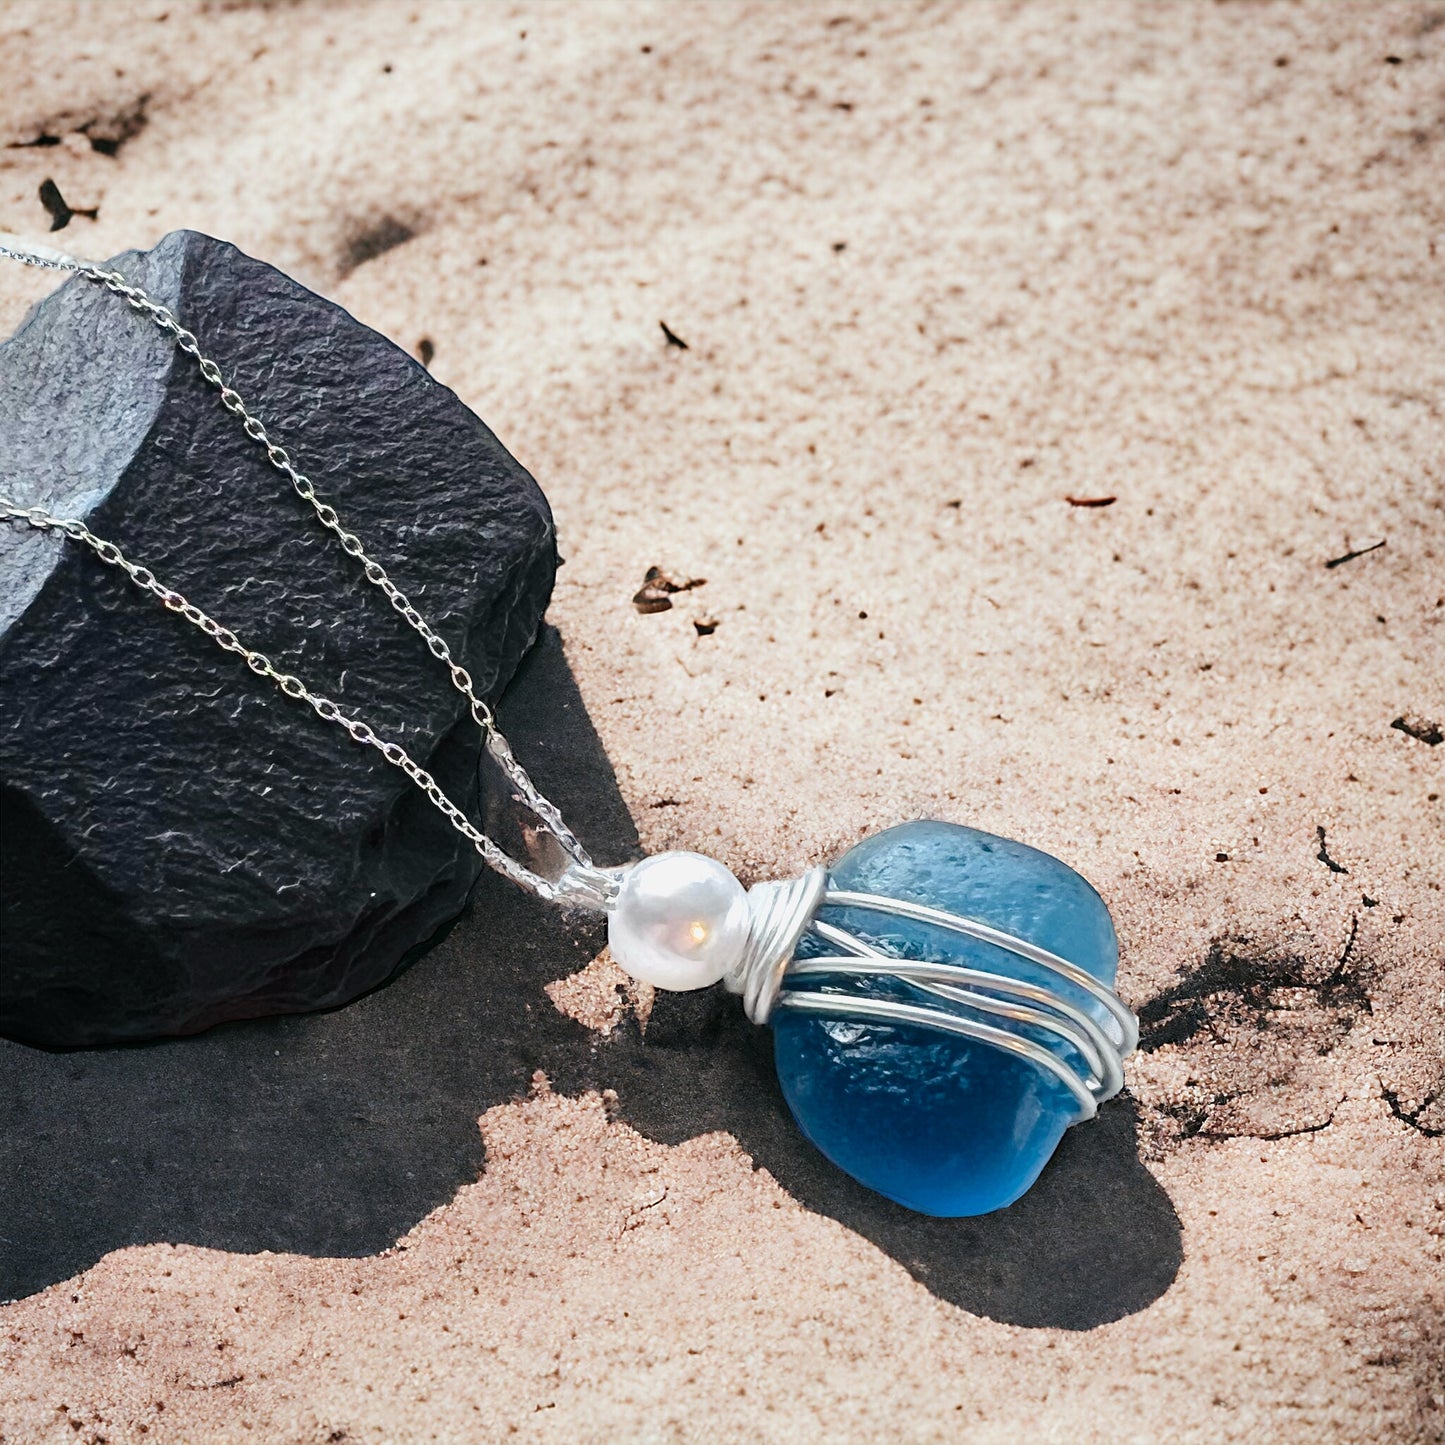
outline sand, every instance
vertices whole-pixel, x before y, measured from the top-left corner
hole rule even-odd
[[[44,233],[37,187],[52,178],[77,215],[56,241],[100,257],[192,225],[278,263],[430,361],[542,482],[567,555],[550,615],[646,848],[703,847],[750,880],[798,871],[881,825],[929,813],[1044,845],[1097,883],[1122,934],[1121,992],[1145,1013],[1150,1048],[1130,1065],[1134,1150],[1177,1218],[1182,1262],[1147,1303],[1089,1329],[1023,1326],[959,1308],[860,1232],[801,1203],[724,1131],[664,1145],[633,1128],[602,1092],[554,1093],[546,1078],[482,1115],[486,1170],[380,1257],[229,1254],[173,1238],[125,1249],[2,1312],[0,1435],[5,1441],[791,1440],[1413,1442],[1445,1438],[1444,802],[1445,602],[1445,10],[1439,4],[877,5],[76,4],[11,2],[0,29],[0,229]],[[605,965],[538,1001],[610,1030],[636,1009]],[[629,602],[651,564],[707,583],[644,616]],[[52,283],[0,270],[0,326]]]

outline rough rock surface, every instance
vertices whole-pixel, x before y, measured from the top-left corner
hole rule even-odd
[[[462,909],[480,861],[401,773],[288,699],[90,554],[54,536],[10,527],[0,535],[0,781],[3,785],[3,974],[0,1031],[21,1041],[58,1047],[196,1031],[223,1020],[335,1006],[382,982],[409,951]],[[170,339],[96,284],[75,278],[41,303],[0,353],[0,475],[17,499],[78,517],[271,658],[408,748],[457,797],[475,798],[480,736],[441,667],[299,500]],[[551,592],[556,562],[550,511],[534,481],[469,409],[392,343],[278,271],[202,234],[175,231],[150,252],[119,257],[118,268],[179,316],[295,461],[457,651],[485,692],[498,693],[531,643]]]

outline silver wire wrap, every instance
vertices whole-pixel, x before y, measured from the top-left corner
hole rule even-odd
[[[818,866],[796,880],[755,884],[749,891],[750,928],[745,950],[739,962],[722,979],[726,990],[741,996],[749,1020],[762,1025],[770,1018],[786,971],[799,940],[812,923],[826,890],[827,870]]]
[[[298,678],[278,670],[264,654],[249,648],[230,630],[161,582],[147,568],[126,558],[116,545],[96,536],[78,519],[56,517],[39,507],[27,507],[0,495],[0,518],[60,534],[90,549],[103,562],[121,569],[132,582],[211,637],[222,649],[240,656],[254,673],[275,683],[286,696],[310,706],[322,720],[342,727],[354,741],[377,749],[387,761],[402,770],[494,870],[544,899],[597,909],[609,907],[617,888],[616,878],[596,867],[555,806],[541,794],[513,754],[486,701],[477,694],[470,673],[456,661],[450,649],[331,506],[318,495],[311,481],[294,467],[289,454],[269,437],[266,428],[225,380],[216,362],[202,354],[197,337],[181,325],[172,312],[116,272],[48,247],[0,232],[0,256],[43,269],[72,272],[116,294],[170,337],[179,351],[194,358],[204,380],[218,392],[221,404],[239,419],[243,430],[313,512],[316,520],[360,566],[366,582],[377,587],[445,669],[483,733],[486,747],[525,804],[571,860],[555,883],[516,861],[471,823],[428,773],[397,744],[381,738],[361,719],[345,714],[335,702],[308,689]]]
[[[764,1024],[779,1010],[878,1024],[904,1024],[962,1036],[1026,1059],[1067,1087],[1079,1109],[1074,1123],[1094,1116],[1100,1103],[1116,1095],[1123,1086],[1123,1061],[1137,1047],[1138,1021],[1112,990],[1076,964],[1028,941],[954,913],[883,896],[828,888],[820,868],[791,883],[757,885],[748,893],[754,922],[743,961],[723,982],[742,996],[749,1019]],[[1090,1007],[1075,1002],[1061,991],[986,968],[893,957],[816,914],[824,907],[860,909],[919,922],[983,941],[1037,965],[1084,994]],[[828,978],[891,978],[915,992],[917,1002],[794,986],[806,980]],[[803,935],[810,933],[834,950],[827,955],[798,959],[792,957]]]

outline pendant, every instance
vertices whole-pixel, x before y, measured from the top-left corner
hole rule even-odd
[[[610,952],[630,975],[664,989],[689,990],[723,982],[757,1024],[772,1024],[781,1089],[802,1131],[832,1162],[869,1188],[915,1211],[942,1217],[974,1216],[1007,1206],[1032,1186],[1069,1125],[1087,1119],[1122,1087],[1122,1062],[1137,1045],[1137,1020],[1113,992],[1118,946],[1109,912],[1094,888],[1062,862],[1027,845],[955,824],[922,820],[895,827],[862,841],[833,864],[788,882],[743,887],[724,865],[696,853],[669,852],[622,869],[608,907]]]

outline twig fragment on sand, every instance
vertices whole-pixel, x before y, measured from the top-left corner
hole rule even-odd
[[[1326,828],[1322,825],[1317,825],[1317,834],[1320,846],[1317,856],[1318,860],[1326,864],[1330,871],[1337,874],[1348,874],[1348,869],[1331,858],[1328,854],[1326,840]]]
[[[1326,561],[1323,565],[1328,570],[1333,569],[1385,546],[1387,539],[1381,540],[1363,548],[1351,550],[1340,556]]]

